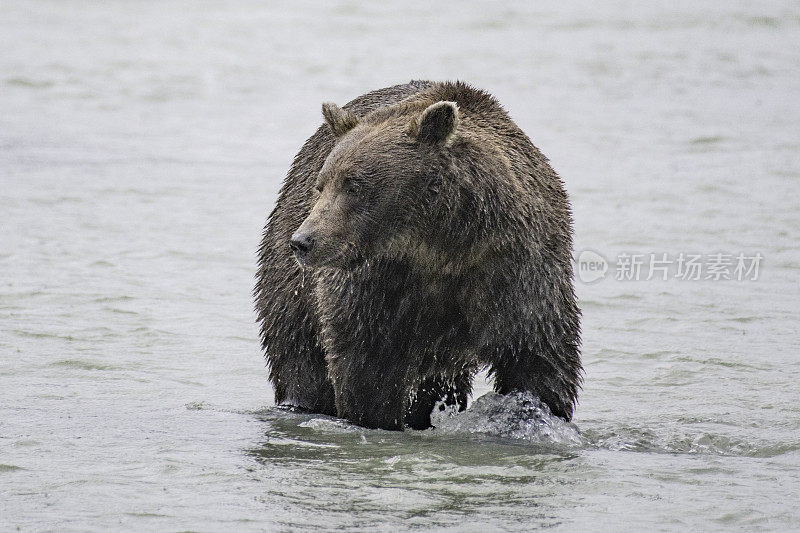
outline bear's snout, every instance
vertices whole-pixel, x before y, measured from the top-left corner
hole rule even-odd
[[[314,239],[307,233],[302,231],[297,231],[290,237],[290,247],[298,261],[304,263],[307,256],[313,247],[314,243]]]

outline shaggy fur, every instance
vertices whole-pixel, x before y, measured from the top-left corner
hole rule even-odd
[[[535,392],[556,415],[571,420],[581,380],[579,345],[579,315],[572,284],[570,207],[561,181],[543,156],[490,95],[463,83],[414,82],[364,94],[343,107],[324,104],[325,124],[305,143],[293,163],[262,237],[255,293],[257,310],[276,403],[346,418],[363,426],[393,429],[429,427],[432,405],[441,398],[464,409],[475,371],[488,366],[500,394],[519,390]]]

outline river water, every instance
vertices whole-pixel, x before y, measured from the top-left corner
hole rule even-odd
[[[430,529],[460,531],[515,530],[795,530],[800,529],[800,282],[800,136],[800,6],[795,2],[673,2],[647,6],[621,2],[540,6],[530,3],[327,2],[100,2],[0,0],[0,399],[0,530],[175,530]],[[320,101],[345,102],[363,92],[413,79],[462,79],[493,92],[563,176],[574,207],[586,375],[573,426],[546,419],[532,400],[481,396],[491,388],[481,379],[471,409],[456,417],[442,412],[437,430],[397,433],[361,429],[333,419],[275,409],[259,347],[251,297],[259,234],[294,153],[321,122]],[[690,256],[701,271],[686,270]]]

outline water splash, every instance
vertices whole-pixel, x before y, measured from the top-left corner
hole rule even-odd
[[[345,420],[336,418],[313,418],[297,425],[303,428],[309,428],[318,431],[329,433],[352,433],[360,431],[363,431],[364,428],[354,425]]]
[[[576,426],[552,414],[548,406],[540,401],[538,397],[529,392],[517,392],[506,395],[490,392],[475,400],[467,410],[459,413],[455,406],[447,406],[440,402],[435,407],[430,419],[437,433],[461,435],[484,435],[512,439],[532,443],[552,443],[570,445],[583,445],[583,440]]]

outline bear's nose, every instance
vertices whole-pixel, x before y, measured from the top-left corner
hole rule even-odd
[[[313,238],[308,233],[302,232],[295,232],[290,239],[290,247],[296,256],[304,256],[310,251],[313,246],[314,242]]]

